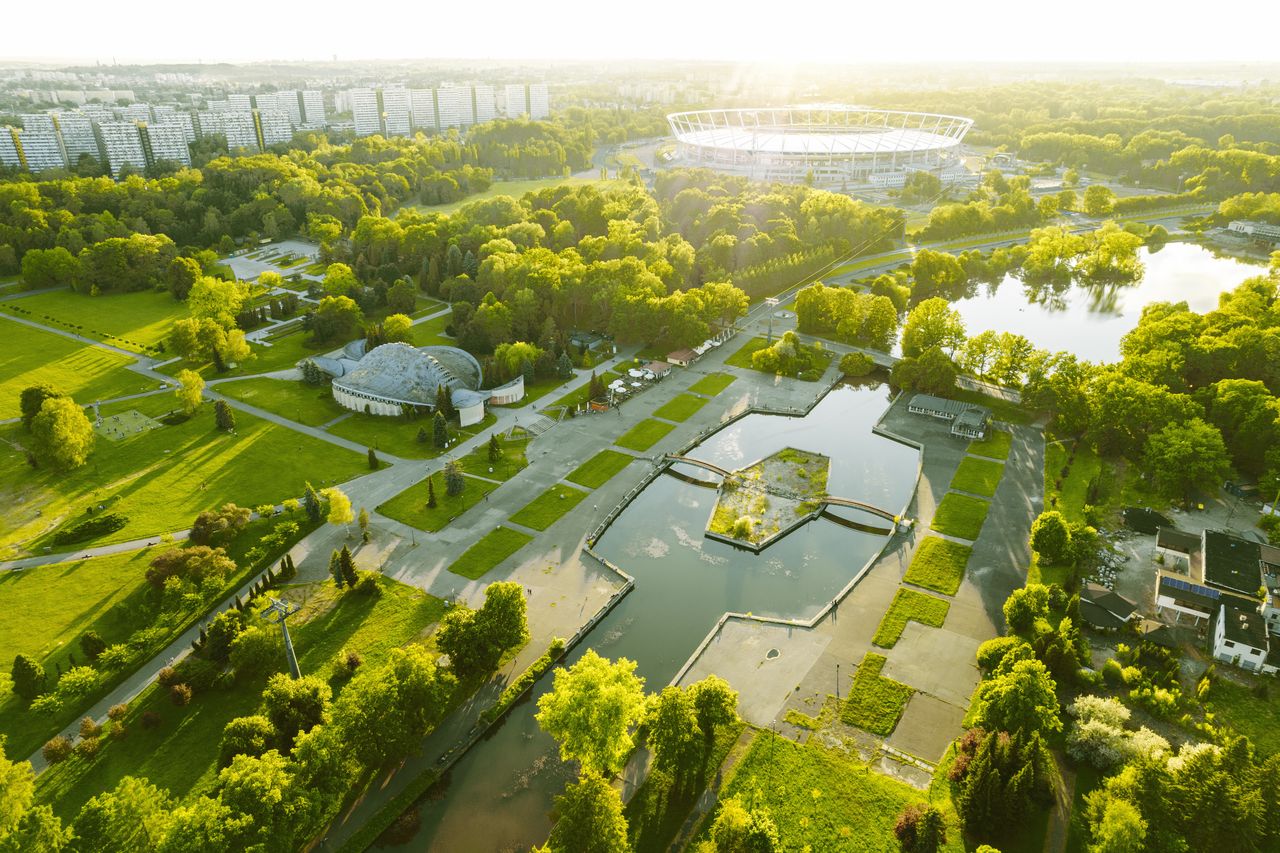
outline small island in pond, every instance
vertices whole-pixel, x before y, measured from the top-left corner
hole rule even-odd
[[[707,526],[706,535],[758,551],[820,511],[825,499],[830,463],[829,457],[792,448],[785,448],[727,476],[721,484],[716,505]]]

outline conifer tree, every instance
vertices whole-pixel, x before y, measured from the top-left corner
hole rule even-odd
[[[502,457],[502,449],[497,437],[496,433],[490,435],[488,446],[488,460],[491,462],[498,462]]]
[[[338,588],[342,587],[344,583],[344,578],[340,563],[340,551],[334,550],[331,555],[329,566],[329,572]]]
[[[427,478],[427,501],[426,505],[428,509],[434,509],[437,505],[437,499],[435,494],[433,476]]]
[[[354,560],[348,547],[344,544],[338,555],[338,560],[339,570],[343,579],[349,587],[354,587],[358,579]]]

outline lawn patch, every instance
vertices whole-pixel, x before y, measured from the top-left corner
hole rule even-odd
[[[329,386],[312,386],[298,381],[273,378],[256,378],[214,385],[212,390],[261,409],[308,426],[319,426],[349,412],[333,399]]]
[[[601,451],[577,468],[566,477],[567,480],[592,489],[598,488],[634,461],[635,457],[609,449]]]
[[[904,578],[905,582],[953,596],[959,587],[972,551],[972,547],[936,537],[930,536],[924,539],[912,560]]]
[[[564,484],[558,484],[551,487],[510,517],[511,522],[540,531],[545,530],[584,499],[588,493]]]
[[[1004,464],[990,460],[971,457],[965,457],[961,462],[951,483],[951,488],[990,497],[994,495],[1002,475]]]
[[[452,322],[451,312],[413,325],[412,329],[415,346],[430,346],[434,345],[447,346],[457,346],[456,339],[445,334],[445,330]]]
[[[683,422],[697,412],[710,401],[708,398],[696,396],[689,394],[682,394],[675,397],[659,408],[653,413],[656,417],[679,422]]]
[[[980,532],[990,505],[986,500],[955,493],[947,493],[938,507],[932,522],[931,528],[945,534],[968,540],[976,540]]]
[[[435,447],[432,421],[425,417],[409,420],[402,417],[384,416],[355,412],[327,429],[329,433],[398,457],[420,459],[437,457],[449,450]],[[460,429],[454,420],[449,423],[449,433],[455,444],[476,435],[492,426],[496,421],[496,416],[490,411],[480,423]],[[426,441],[419,441],[419,433],[425,431]]]
[[[800,355],[795,359],[799,362],[798,371],[793,377],[805,381],[818,381],[832,358],[832,351],[824,349],[820,350],[815,347],[801,344]],[[771,375],[786,375],[767,370],[760,370],[754,366],[753,355],[758,351],[772,345],[763,337],[756,337],[751,339],[725,361],[725,365],[753,370]]]
[[[169,292],[152,290],[93,296],[66,289],[61,289],[26,296],[5,304],[4,310],[33,321],[68,330],[80,335],[133,351],[144,351],[161,342],[168,334],[174,321],[188,316],[187,306],[173,298]]]
[[[428,508],[428,486],[425,480],[411,486],[377,507],[378,513],[424,531],[434,532],[442,529],[468,509],[485,498],[497,486],[471,476],[464,476],[465,488],[461,494],[454,496],[446,494],[443,474],[438,472],[432,475],[437,506]]]
[[[712,373],[700,379],[689,388],[690,392],[712,396],[716,395],[724,390],[736,380],[734,376],[722,373]]]
[[[19,399],[22,389],[32,385],[48,382],[69,395],[82,405],[105,399],[159,389],[159,383],[128,370],[126,366],[135,363],[133,358],[7,320],[0,320],[0,330],[5,340],[5,353],[0,365],[0,418],[11,418],[20,415]]]
[[[499,436],[499,443],[501,450],[500,456],[495,462],[489,459],[489,449],[487,444],[480,446],[460,460],[463,471],[468,474],[483,478],[505,482],[529,465],[526,455],[528,438],[507,439]]]
[[[930,627],[941,628],[949,609],[949,602],[911,589],[898,588],[890,607],[882,619],[872,642],[876,645],[885,648],[892,648],[901,636],[908,621],[915,621]]]
[[[983,440],[971,441],[967,452],[990,458],[1004,460],[1008,458],[1011,448],[1012,436],[1010,432],[1003,430],[991,429]]]
[[[1248,736],[1261,756],[1267,756],[1280,752],[1280,705],[1274,697],[1255,695],[1250,688],[1219,678],[1214,681],[1210,689],[1209,705],[1220,720],[1242,735]],[[1271,684],[1259,680],[1268,690],[1273,689]]]
[[[504,526],[499,526],[469,548],[452,564],[448,567],[449,571],[473,580],[478,579],[512,555],[534,538],[529,535]]]
[[[886,737],[892,733],[902,715],[914,689],[906,685],[879,675],[887,660],[884,656],[869,652],[864,657],[853,679],[841,715],[843,721],[869,732]]]
[[[615,445],[640,452],[646,451],[675,428],[673,424],[647,418],[634,426],[615,441]]]

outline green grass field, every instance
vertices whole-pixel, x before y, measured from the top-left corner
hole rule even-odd
[[[994,495],[1002,475],[1004,467],[1003,463],[972,457],[965,457],[961,462],[951,483],[951,488],[990,497]]]
[[[1090,483],[1101,474],[1103,463],[1094,450],[1084,442],[1077,443],[1066,479],[1062,478],[1062,470],[1067,467],[1070,458],[1068,445],[1063,441],[1049,439],[1046,443],[1045,468],[1045,509],[1057,509],[1070,522],[1083,523]]]
[[[412,326],[415,346],[457,346],[457,340],[444,334],[445,328],[451,323],[452,319],[449,313]]]
[[[976,540],[980,532],[990,505],[985,500],[955,493],[947,493],[939,505],[930,528],[945,534],[968,540]]]
[[[433,477],[437,505],[433,508],[427,508],[428,487],[425,481],[415,484],[377,507],[377,512],[421,530],[433,532],[443,529],[453,519],[484,499],[487,493],[498,487],[494,484],[470,476],[464,477],[465,488],[461,495],[451,496],[446,493],[443,474],[438,472]]]
[[[0,418],[11,418],[20,415],[19,398],[23,388],[40,383],[51,383],[82,404],[157,389],[158,383],[128,370],[126,366],[135,362],[133,358],[7,320],[0,320],[0,333],[4,335],[5,347],[0,356]]]
[[[925,538],[911,562],[904,578],[905,582],[953,596],[960,586],[972,550],[970,546],[931,536]]]
[[[757,370],[754,366],[752,360],[753,354],[769,345],[764,337],[754,337],[724,361],[726,365],[753,370]],[[815,367],[819,375],[808,377],[800,376],[801,381],[817,381],[831,360],[832,354],[830,350],[824,350],[816,360]],[[756,371],[771,375],[775,375],[770,371]],[[804,350],[808,351],[809,347],[807,345]]]
[[[979,441],[972,441],[967,449],[969,453],[991,458],[1004,460],[1008,458],[1011,449],[1012,435],[1008,431],[992,429],[985,438]]]
[[[563,484],[558,484],[552,486],[528,504],[512,515],[509,520],[514,523],[532,529],[541,531],[545,530],[587,497],[589,493]]]
[[[63,524],[72,524],[86,517],[89,506],[102,506],[129,519],[122,529],[86,544],[99,545],[187,528],[199,512],[231,501],[249,507],[300,496],[308,479],[317,488],[340,483],[368,469],[365,457],[238,411],[236,434],[217,431],[212,406],[206,404],[196,416],[182,423],[148,431],[117,442],[98,440],[87,464],[70,472],[31,469],[20,452],[10,449],[0,454],[0,496],[11,509],[0,522],[0,554],[10,557],[42,550],[47,535]],[[119,410],[134,409],[157,418],[176,405],[173,395],[165,394],[102,407],[104,416]],[[24,437],[20,424],[0,426],[0,437],[21,441]]]
[[[949,602],[911,589],[899,588],[888,610],[882,619],[872,641],[875,645],[885,648],[892,648],[901,636],[908,621],[914,621],[930,627],[938,628],[942,627],[950,606]]]
[[[724,390],[735,381],[736,377],[723,373],[715,373],[702,377],[689,388],[689,392],[711,396],[715,396]]]
[[[65,819],[71,818],[90,796],[111,788],[125,775],[143,776],[179,797],[206,789],[214,780],[222,728],[234,717],[254,713],[267,679],[266,674],[238,679],[232,687],[198,692],[188,707],[174,707],[163,688],[153,685],[132,703],[126,722],[130,735],[122,740],[108,739],[92,763],[76,757],[40,775],[37,798],[53,807]],[[289,588],[282,597],[303,603],[303,609],[290,618],[290,631],[302,671],[329,679],[343,649],[358,651],[366,667],[380,665],[391,649],[423,640],[445,611],[444,602],[417,589],[383,578],[381,596],[367,596],[340,592],[329,582]],[[161,724],[152,730],[144,729],[138,719],[146,710],[160,714]],[[336,693],[345,682],[331,678]]]
[[[307,341],[307,333],[299,329],[269,340],[270,345],[255,343],[250,346],[252,356],[246,361],[222,373],[216,372],[212,363],[194,365],[180,360],[159,368],[161,372],[173,375],[184,369],[195,370],[207,379],[249,376],[293,368],[304,358],[322,355],[341,347],[346,341],[332,342],[317,346],[310,345]]]
[[[892,853],[901,849],[892,831],[898,816],[909,803],[930,801],[943,812],[947,823],[947,843],[939,849],[948,853],[962,853],[967,848],[952,805],[945,791],[923,792],[872,769],[847,750],[826,748],[816,738],[803,745],[768,731],[758,731],[751,746],[720,792],[720,802],[737,795],[746,804],[769,812],[789,850],[807,850],[834,853]],[[698,838],[705,840],[716,815],[708,814]]]
[[[646,451],[675,428],[673,424],[651,419],[648,419],[637,424],[617,439],[615,445],[640,452]]]
[[[1266,756],[1280,752],[1280,705],[1274,697],[1258,697],[1247,687],[1219,677],[1212,685],[1208,704],[1217,716],[1219,724],[1225,723],[1252,741],[1259,755]]]
[[[710,401],[708,398],[686,394],[682,394],[673,398],[654,412],[655,417],[678,422],[683,422],[696,413]]]
[[[841,714],[842,721],[869,732],[886,737],[891,734],[901,717],[914,690],[905,684],[883,677],[880,673],[887,660],[884,656],[869,652],[864,657],[853,678]]]
[[[500,525],[469,548],[452,564],[448,567],[449,571],[473,580],[478,579],[512,555],[534,538],[530,535]]]
[[[27,296],[7,304],[27,309],[31,313],[18,315],[37,322],[71,330],[81,335],[135,351],[156,345],[166,337],[173,322],[189,315],[185,304],[176,300],[168,292],[147,291],[91,296],[64,289]]]
[[[490,462],[487,445],[481,446],[459,460],[465,473],[480,477],[504,482],[528,466],[528,461],[526,455],[527,439],[510,439],[498,438],[502,449],[501,459]]]
[[[448,451],[437,448],[434,443],[434,433],[431,418],[423,417],[413,420],[406,420],[400,417],[389,417],[356,412],[326,429],[329,433],[398,457],[415,459],[434,458]],[[450,422],[450,436],[458,441],[463,441],[489,428],[496,420],[496,416],[489,412],[481,423],[460,429],[455,422]],[[427,442],[418,441],[419,431],[426,429]]]
[[[313,386],[298,381],[272,378],[256,378],[217,384],[212,390],[283,417],[308,426],[320,426],[349,412],[334,400],[330,389],[327,385]]]
[[[569,481],[592,489],[598,488],[634,461],[635,457],[609,449],[600,452],[574,470],[565,478]]]

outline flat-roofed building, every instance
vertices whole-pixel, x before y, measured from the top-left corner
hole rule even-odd
[[[321,126],[327,122],[323,93],[318,90],[304,90],[301,94],[303,117],[306,124]]]
[[[221,129],[221,133],[225,136],[229,150],[242,149],[256,153],[259,149],[259,140],[256,121],[254,114],[251,110],[230,110],[217,114]]]
[[[33,173],[65,168],[67,164],[60,139],[55,131],[24,131],[18,132],[18,142],[26,168]]]
[[[146,124],[143,129],[143,136],[149,164],[164,161],[179,163],[185,166],[191,166],[190,151],[183,126],[175,122]]]
[[[352,89],[348,91],[355,128],[356,136],[368,136],[382,133],[381,118],[379,110],[377,93],[371,89]]]
[[[505,95],[505,114],[509,117],[515,118],[528,115],[529,111],[528,98],[528,87],[524,84],[506,84],[504,91]]]
[[[148,122],[152,120],[152,114],[150,105],[143,103],[135,103],[124,107],[121,111],[121,116],[123,120],[139,122]]]
[[[385,136],[409,136],[411,131],[410,108],[410,96],[408,90],[401,88],[382,89],[382,110]]]
[[[416,89],[410,91],[411,117],[413,128],[437,129],[437,122],[435,92],[430,89]]]
[[[24,130],[35,132],[55,132],[55,121],[52,115],[45,113],[36,113],[34,114],[24,114],[20,116]]]
[[[437,113],[440,129],[455,127],[466,127],[475,123],[473,96],[470,87],[444,86],[436,90]]]
[[[530,118],[536,120],[544,119],[550,117],[549,96],[548,84],[542,83],[528,85],[528,113]]]
[[[75,166],[83,155],[89,155],[101,163],[102,155],[91,117],[81,112],[62,112],[55,117],[69,166]]]
[[[119,178],[122,171],[126,166],[130,166],[141,172],[146,168],[146,158],[139,126],[136,122],[127,121],[100,122],[99,127],[107,166],[114,178]]]
[[[482,84],[473,86],[474,114],[476,124],[494,120],[497,116],[495,87],[491,85]]]
[[[259,110],[257,114],[261,131],[261,141],[264,147],[291,141],[293,136],[293,126],[287,113],[281,110]]]
[[[181,127],[188,144],[195,141],[197,137],[192,113],[184,111],[177,111],[169,115],[162,117],[158,116],[155,123],[160,124],[172,124]]]
[[[285,112],[293,126],[301,125],[303,121],[301,106],[297,90],[282,90],[275,93],[275,109]]]
[[[247,111],[252,109],[251,96],[247,94],[230,94],[227,98],[228,110],[240,110]]]

